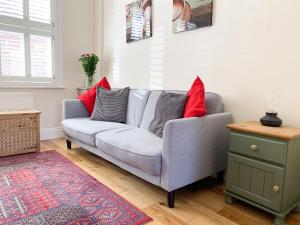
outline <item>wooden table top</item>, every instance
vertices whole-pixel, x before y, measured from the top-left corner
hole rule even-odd
[[[243,122],[231,124],[226,127],[228,128],[243,132],[247,132],[255,134],[263,135],[267,136],[281,139],[290,140],[295,139],[300,137],[300,128],[290,127],[285,126],[279,127],[269,127],[261,125],[259,122],[247,121],[249,122]]]
[[[0,110],[0,116],[15,115],[22,115],[37,114],[41,114],[41,112],[39,111],[34,110],[30,109],[18,110],[12,110],[8,109],[10,110]]]

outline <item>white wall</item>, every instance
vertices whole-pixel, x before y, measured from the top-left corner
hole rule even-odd
[[[173,34],[171,21],[172,9],[172,0],[153,0],[153,38],[134,43],[126,44],[125,35],[125,7],[126,1],[114,0],[104,0],[103,45],[104,62],[102,70],[102,74],[108,74],[113,85],[123,87],[128,85],[134,88],[188,89],[197,74],[201,74],[207,90],[219,93],[223,96],[227,111],[233,112],[236,121],[249,120],[258,120],[264,112],[265,97],[272,92],[278,93],[281,97],[280,114],[286,124],[300,126],[300,99],[299,94],[300,72],[300,13],[300,1],[294,0],[268,0],[264,1],[258,0],[215,0],[213,26],[179,34]]]
[[[38,110],[42,111],[41,120],[42,135],[51,136],[52,130],[58,134],[62,133],[57,130],[60,126],[62,111],[62,100],[66,98],[76,98],[76,88],[84,85],[84,74],[81,66],[78,60],[81,54],[88,52],[93,52],[94,48],[94,0],[62,0],[62,32],[63,42],[62,44],[63,48],[62,52],[63,56],[63,72],[65,89],[0,89],[0,92],[27,93],[32,93],[33,103],[33,107]],[[14,104],[16,108],[18,104],[23,108],[22,98]]]
[[[97,65],[97,69],[96,73],[97,77],[96,79],[100,79],[101,73],[101,69],[103,66],[103,61],[104,63],[103,56],[103,18],[104,8],[104,4],[103,0],[95,0],[94,7],[94,52],[99,56],[100,60],[98,67]]]

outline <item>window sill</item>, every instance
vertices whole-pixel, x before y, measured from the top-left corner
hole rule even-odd
[[[0,83],[0,89],[65,89],[65,86],[63,85],[1,85]]]

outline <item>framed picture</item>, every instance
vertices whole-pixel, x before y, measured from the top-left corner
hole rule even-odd
[[[196,29],[204,27],[212,26],[213,4],[213,0],[173,0],[173,16],[172,20],[173,24],[173,32],[175,33],[187,31]]]
[[[126,37],[127,43],[128,43],[148,38],[152,37],[152,4],[151,0],[137,0],[127,5],[126,6]]]

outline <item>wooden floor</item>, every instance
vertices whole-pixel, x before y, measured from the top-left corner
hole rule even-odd
[[[216,181],[212,178],[206,179],[176,192],[176,204],[174,209],[169,209],[166,205],[166,192],[159,188],[146,182],[108,162],[80,148],[73,146],[72,152],[66,149],[65,140],[61,139],[50,141],[46,141],[42,142],[42,151],[52,150],[56,150],[111,189],[122,196],[137,207],[154,219],[149,225],[180,225],[184,224],[195,225],[266,225],[272,224],[273,216],[242,203],[238,202],[233,205],[227,205],[224,201],[224,185],[216,185]],[[287,225],[300,225],[300,214],[293,213],[287,217]]]

